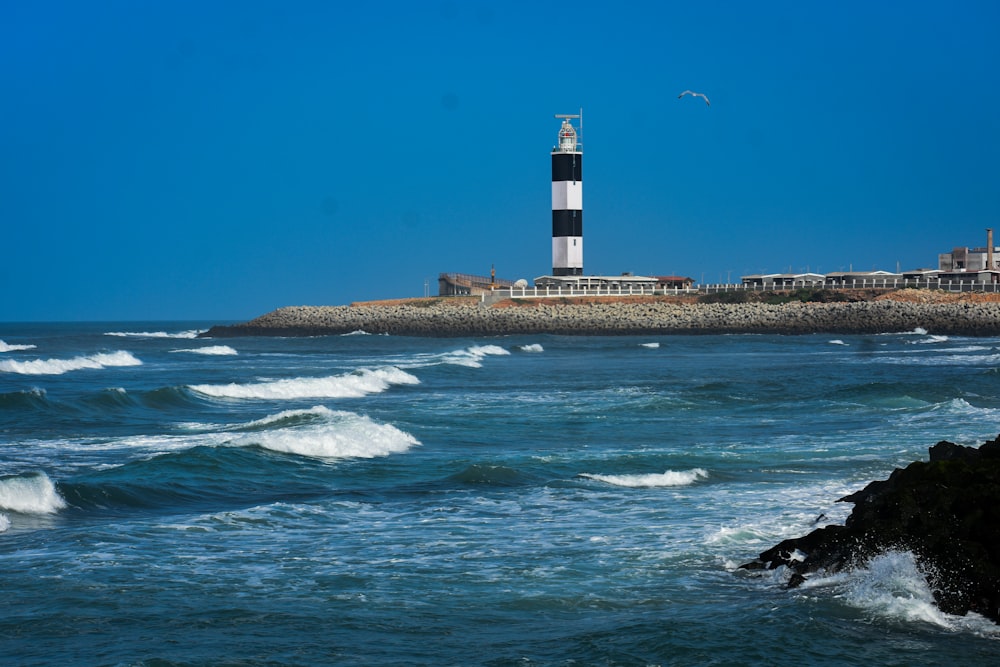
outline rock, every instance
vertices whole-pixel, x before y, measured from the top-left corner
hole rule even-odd
[[[719,333],[761,333],[800,334],[819,333],[868,334],[910,331],[920,327],[934,334],[991,336],[1000,334],[1000,307],[995,303],[915,303],[892,301],[868,301],[813,303],[792,302],[783,304],[752,303],[740,304],[712,303],[641,302],[528,304],[503,307],[452,305],[446,298],[426,305],[306,306],[280,308],[242,324],[212,327],[203,337],[333,335],[362,330],[372,333],[425,336],[489,336],[519,334],[637,335]]]
[[[829,526],[815,530],[804,537],[786,540],[759,555],[756,560],[741,566],[746,570],[775,569],[784,565],[793,573],[788,585],[794,588],[813,573],[830,573],[862,566],[875,555],[892,550],[909,550],[914,554],[942,611],[963,616],[972,610],[1000,624],[1000,437],[977,448],[964,447],[943,440],[929,449],[929,462],[916,462],[892,472],[888,479],[873,482],[861,490],[839,500],[856,504],[844,526]]]

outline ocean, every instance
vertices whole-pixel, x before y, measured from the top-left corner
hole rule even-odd
[[[206,322],[0,324],[0,654],[5,665],[908,665],[994,665],[1000,662],[1000,628],[978,616],[956,617],[939,612],[910,552],[882,553],[856,572],[814,577],[790,591],[781,570],[755,577],[737,567],[778,542],[845,519],[852,506],[836,500],[926,455],[940,439],[975,446],[1000,434],[1000,339],[932,336],[921,330],[869,336],[779,335],[427,338],[358,334],[309,338],[197,339]]]

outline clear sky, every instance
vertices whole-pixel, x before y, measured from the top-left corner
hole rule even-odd
[[[285,305],[334,305],[373,299],[436,294],[441,271],[531,279],[551,272],[551,151],[560,124],[552,114],[584,112],[584,272],[590,274],[685,275],[708,283],[758,272],[936,268],[937,255],[958,246],[984,246],[986,226],[1000,227],[1000,3],[993,0],[788,2],[547,2],[495,1],[356,2],[166,0],[0,1],[0,321],[163,319],[243,320]],[[704,92],[712,105],[677,94],[686,89]]]

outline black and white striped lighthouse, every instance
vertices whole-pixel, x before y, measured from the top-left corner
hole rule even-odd
[[[551,153],[552,159],[552,276],[574,276],[583,274],[582,201],[582,145],[578,140],[578,134],[570,119],[579,119],[582,134],[582,109],[579,115],[556,114],[556,118],[562,119],[557,145]]]

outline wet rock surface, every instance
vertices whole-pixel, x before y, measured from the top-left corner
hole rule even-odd
[[[750,570],[771,570],[784,566],[792,572],[788,585],[795,588],[813,573],[834,573],[864,565],[870,558],[891,550],[907,550],[913,552],[942,612],[961,615],[974,611],[1000,624],[1000,437],[977,448],[960,446],[943,440],[929,449],[929,462],[915,462],[902,469],[897,469],[885,480],[872,482],[863,489],[839,500],[856,504],[843,526],[833,525],[818,529],[803,537],[786,540],[759,555],[757,559],[740,567]]]

